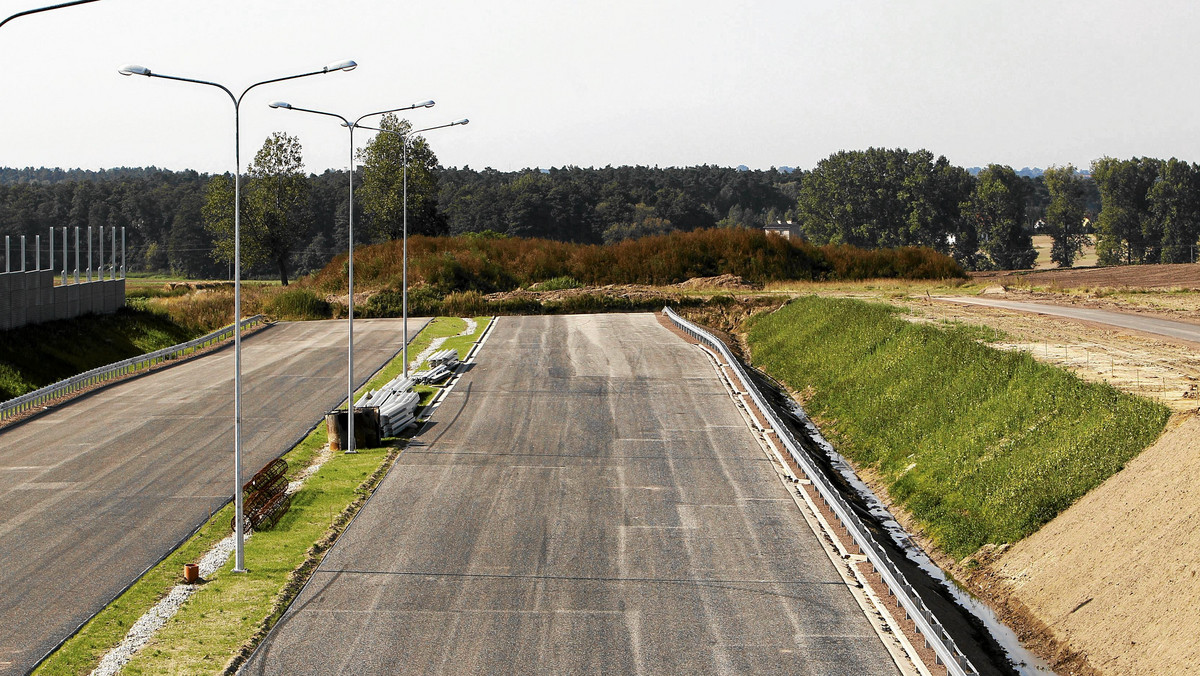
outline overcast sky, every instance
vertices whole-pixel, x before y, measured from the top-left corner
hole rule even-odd
[[[233,170],[233,105],[215,88],[116,74],[119,65],[136,62],[160,73],[218,81],[238,91],[259,80],[302,72],[350,57],[359,69],[257,88],[243,102],[243,165],[272,130],[299,135],[310,172],[347,166],[347,132],[332,120],[266,107],[275,99],[352,116],[432,97],[438,106],[410,114],[417,128],[469,116],[471,125],[431,132],[428,138],[443,165],[510,170],[528,167],[625,165],[811,166],[834,151],[872,146],[926,148],[963,167],[998,162],[1014,166],[1087,165],[1096,157],[1146,155],[1200,161],[1200,119],[1194,71],[1200,56],[1197,3],[1185,1],[857,1],[619,0],[576,2],[559,0],[406,2],[395,0],[102,0],[91,4],[19,18],[0,31],[0,166],[112,167],[149,165],[214,172]],[[1,17],[56,0],[0,0]]]

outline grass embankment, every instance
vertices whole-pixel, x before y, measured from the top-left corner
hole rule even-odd
[[[1085,383],[1066,371],[1039,363],[1024,353],[1003,352],[978,343],[979,331],[916,325],[896,318],[892,306],[813,297],[799,298],[776,313],[752,318],[748,334],[754,364],[807,397],[806,408],[842,453],[878,474],[892,500],[911,513],[933,542],[956,560],[971,554],[984,544],[1014,542],[1032,533],[1114,472],[1154,441],[1166,425],[1168,410],[1160,404],[1125,394],[1106,385]]]
[[[54,321],[0,332],[0,402],[89,370],[186,341],[201,335],[205,332],[179,325],[169,318],[153,312],[125,308],[108,315],[88,315],[72,319]]]
[[[255,533],[245,543],[246,574],[232,574],[232,558],[182,606],[179,612],[132,658],[122,674],[209,674],[222,672],[237,654],[247,654],[252,642],[266,633],[277,620],[336,537],[361,506],[399,452],[401,443],[393,441],[389,447],[361,449],[355,454],[334,453],[293,497],[291,508],[272,529]],[[230,534],[231,505],[214,515],[189,541],[146,574],[123,595],[95,617],[38,668],[35,674],[85,674],[93,670],[105,653],[122,640],[132,624],[180,582],[183,563],[196,562],[211,546]],[[289,463],[289,480],[309,466],[328,444],[324,425],[320,425],[284,457]],[[433,338],[457,334],[467,326],[462,319],[441,317],[430,324],[409,347],[418,351]],[[401,371],[399,355],[360,390],[377,389]],[[463,357],[487,326],[487,318],[479,318],[475,334],[447,342],[446,347],[457,347]]]

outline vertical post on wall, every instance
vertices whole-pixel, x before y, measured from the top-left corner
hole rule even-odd
[[[63,225],[62,230],[62,282],[64,286],[69,283],[68,270],[68,227]]]
[[[49,261],[48,270],[53,271],[55,270],[54,255],[54,227],[49,227]]]
[[[75,257],[74,280],[75,284],[80,283],[80,245],[79,241],[80,229],[77,225],[75,228]]]
[[[122,256],[121,277],[123,280],[126,276],[126,261],[125,257],[126,253],[126,243],[125,236],[126,230],[123,226],[121,231],[122,247]]]
[[[20,271],[25,273],[26,269],[26,235],[21,235],[20,245],[21,259],[21,266]]]
[[[92,226],[88,225],[87,228],[87,247],[88,251],[87,258],[87,263],[86,282],[92,282],[92,265],[93,261],[92,254]]]
[[[115,264],[116,258],[116,228],[115,226],[111,228],[110,266],[111,270],[111,279],[116,281],[116,268]]]
[[[11,272],[10,257],[10,236],[5,235],[5,273]]]
[[[103,235],[104,227],[102,224],[98,230],[98,241],[99,251],[97,271],[97,281],[104,281],[104,233]]]
[[[41,271],[40,262],[40,234],[35,236],[35,271],[39,272]]]

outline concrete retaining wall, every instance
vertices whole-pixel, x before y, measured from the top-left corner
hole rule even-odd
[[[0,273],[0,330],[7,330],[30,324],[35,324],[53,320],[71,318],[91,313],[101,314],[114,312],[125,304],[125,279],[96,281],[54,287],[54,272],[50,270],[38,271]]]

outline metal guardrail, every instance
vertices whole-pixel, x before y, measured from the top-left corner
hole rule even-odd
[[[753,400],[793,459],[803,470],[814,487],[866,557],[880,574],[887,587],[896,597],[898,606],[903,607],[927,643],[934,651],[940,664],[944,665],[951,676],[972,676],[979,673],[948,634],[945,629],[871,535],[865,525],[849,507],[791,435],[789,430],[766,403],[758,389],[728,347],[709,332],[682,318],[668,307],[664,307],[663,314],[682,330],[701,342],[707,344],[722,355],[736,375],[743,389]]]
[[[224,340],[232,336],[234,327],[231,325],[190,341],[91,370],[4,402],[0,404],[0,422],[68,395],[138,371],[182,356],[189,352]],[[264,315],[257,315],[240,321],[243,329],[259,324],[265,320]]]

